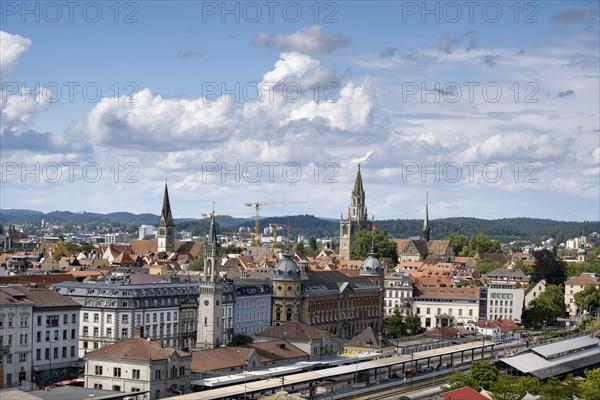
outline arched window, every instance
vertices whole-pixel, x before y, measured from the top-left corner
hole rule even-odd
[[[292,312],[291,307],[287,307],[286,314],[286,319],[287,321],[291,321],[292,319]]]

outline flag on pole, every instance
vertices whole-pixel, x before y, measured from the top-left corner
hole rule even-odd
[[[375,232],[376,232],[376,228],[374,222],[372,224],[372,231]]]
[[[288,223],[287,227],[288,231],[291,231],[291,226],[289,221],[288,219]]]

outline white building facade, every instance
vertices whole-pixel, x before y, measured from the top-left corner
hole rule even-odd
[[[408,315],[412,310],[412,300],[413,288],[410,275],[405,273],[392,273],[386,275],[384,279],[384,314],[387,318],[392,315],[396,307],[398,307],[402,315]]]
[[[0,323],[0,344],[2,344],[2,361],[4,366],[3,383],[5,387],[20,385],[32,386],[45,385],[75,376],[79,367],[77,350],[78,342],[79,312],[81,305],[51,290],[30,288],[16,285],[0,288]]]
[[[198,287],[196,283],[182,282],[172,276],[161,283],[141,284],[132,285],[123,283],[65,282],[52,286],[55,290],[82,305],[80,312],[79,343],[78,353],[81,358],[88,352],[133,336],[135,327],[140,326],[145,337],[160,341],[166,345],[182,348],[190,348],[194,346],[196,336]]]

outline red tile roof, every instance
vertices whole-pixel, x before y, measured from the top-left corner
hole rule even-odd
[[[600,285],[600,280],[596,279],[595,279],[591,276],[587,274],[582,274],[580,275],[572,278],[565,282],[565,284],[587,285],[588,284]]]
[[[473,389],[469,387],[466,387],[443,393],[440,396],[448,400],[489,400],[489,399]]]
[[[181,357],[190,357],[192,354],[167,346],[162,346],[160,342],[152,341],[144,338],[136,337],[132,337],[87,353],[86,357],[113,358],[128,360],[154,361],[167,359],[176,353]]]

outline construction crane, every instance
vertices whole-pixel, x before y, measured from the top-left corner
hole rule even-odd
[[[246,206],[253,207],[255,208],[255,214],[256,218],[255,223],[255,232],[253,240],[253,245],[258,246],[260,245],[260,235],[259,216],[259,212],[260,206],[269,205],[279,205],[294,204],[298,204],[307,203],[307,201],[271,201],[267,202],[257,202],[245,203]]]
[[[249,213],[214,213],[215,216],[251,216],[251,214]],[[203,217],[207,217],[212,215],[212,212],[208,212],[210,213],[201,213],[200,215]]]

